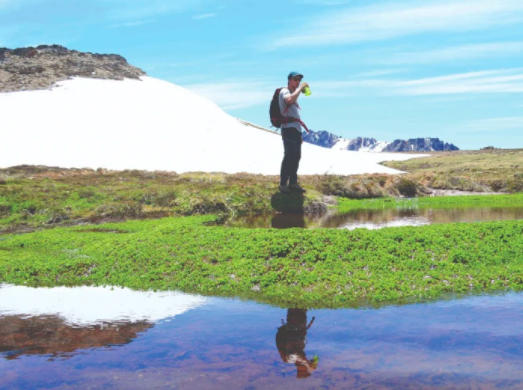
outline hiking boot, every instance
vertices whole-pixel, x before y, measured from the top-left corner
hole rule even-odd
[[[288,186],[290,190],[298,191],[301,192],[305,192],[306,190],[301,187],[298,183],[293,183],[295,184],[291,184]]]
[[[289,188],[289,186],[285,185],[280,185],[279,188],[280,192],[283,193],[287,194],[291,192]]]

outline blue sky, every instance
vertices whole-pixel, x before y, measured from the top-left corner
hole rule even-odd
[[[42,44],[61,44],[71,49],[101,53],[117,53],[152,76],[184,86],[210,98],[232,115],[268,127],[268,108],[274,89],[285,84],[288,71],[301,71],[311,86],[312,96],[300,98],[303,119],[313,130],[326,130],[347,138],[361,136],[390,141],[397,138],[438,137],[463,149],[476,149],[489,145],[512,148],[523,147],[523,0],[419,0],[415,1],[309,0],[169,0],[0,0],[0,45],[11,48]]]

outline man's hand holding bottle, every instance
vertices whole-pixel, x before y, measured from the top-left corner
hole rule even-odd
[[[310,96],[311,94],[310,87],[309,89],[309,84],[306,82],[302,82],[299,87],[300,91],[306,95],[306,96]]]

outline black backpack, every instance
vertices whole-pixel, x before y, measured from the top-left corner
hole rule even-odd
[[[282,88],[279,88],[275,90],[270,106],[270,110],[269,110],[272,127],[279,128],[282,126],[283,122],[283,117],[280,109],[279,102],[279,96]]]

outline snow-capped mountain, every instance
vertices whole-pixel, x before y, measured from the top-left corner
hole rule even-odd
[[[432,151],[447,151],[460,150],[455,145],[443,142],[437,138],[420,138],[405,140],[401,140],[397,139],[392,142],[382,141],[378,141],[374,138],[358,137],[354,139],[346,139],[325,131],[312,131],[308,134],[304,134],[304,141],[319,146],[336,150],[344,150],[366,152],[396,152],[419,151],[427,152]]]

